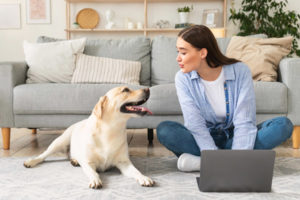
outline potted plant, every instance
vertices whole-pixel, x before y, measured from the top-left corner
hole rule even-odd
[[[180,23],[188,23],[189,15],[189,13],[193,10],[193,6],[189,7],[190,6],[185,6],[183,7],[177,8],[178,14],[179,12],[179,17]]]
[[[240,32],[236,35],[244,36],[254,34],[258,34],[262,33],[268,35],[268,37],[283,37],[289,35],[294,37],[292,48],[290,55],[294,53],[300,57],[300,49],[298,49],[298,45],[297,41],[300,37],[300,31],[299,33],[300,25],[300,15],[293,11],[286,11],[285,8],[288,2],[287,0],[278,1],[274,0],[263,1],[261,0],[243,0],[241,4],[241,8],[238,12],[233,8],[230,9],[230,14],[229,20],[232,20],[235,25],[237,20],[239,22],[239,26]]]
[[[73,30],[74,29],[78,29],[80,27],[78,23],[76,22],[75,21],[72,25]]]

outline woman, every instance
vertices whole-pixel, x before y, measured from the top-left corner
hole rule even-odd
[[[293,129],[293,125],[289,119],[285,117],[278,117],[264,122],[256,126],[256,115],[255,96],[251,73],[248,67],[243,63],[235,59],[229,58],[225,56],[220,52],[215,38],[210,29],[202,25],[195,25],[181,31],[178,36],[177,43],[178,54],[177,61],[181,70],[176,74],[175,83],[178,97],[183,114],[184,120],[184,126],[176,122],[166,121],[159,124],[157,128],[157,132],[158,140],[178,157],[177,166],[180,171],[199,171],[200,167],[200,156],[202,150],[231,149],[272,149],[290,137]]]

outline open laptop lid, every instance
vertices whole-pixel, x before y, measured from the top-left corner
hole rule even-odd
[[[198,186],[201,191],[210,192],[270,192],[272,183],[273,172],[275,156],[275,151],[271,150],[205,150],[201,152],[201,161],[200,178],[197,178]]]

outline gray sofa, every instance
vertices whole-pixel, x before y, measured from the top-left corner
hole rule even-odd
[[[26,79],[27,67],[25,62],[19,63],[0,63],[0,125],[2,131],[5,149],[9,149],[9,142],[10,128],[14,127],[17,128],[65,128],[76,122],[88,117],[100,96],[104,95],[108,90],[120,84],[65,84],[59,83],[25,84]],[[139,37],[116,40],[88,40],[83,53],[90,55],[140,61],[143,64],[140,76],[140,86],[132,85],[131,88],[135,89],[149,87],[151,92],[150,98],[147,103],[147,107],[153,112],[153,115],[129,120],[128,124],[128,128],[148,128],[148,140],[151,144],[153,137],[153,131],[161,121],[168,120],[178,121],[183,123],[183,119],[174,84],[174,78],[175,74],[179,69],[176,60],[177,53],[176,46],[176,38],[170,38],[161,36],[153,38],[152,42],[149,38]],[[280,62],[278,82],[254,82],[255,87],[257,111],[257,123],[270,118],[278,116],[287,116],[291,119],[295,126],[300,126],[300,59],[296,58],[285,58]],[[218,38],[218,43],[223,54],[231,38]],[[46,37],[39,37],[38,42],[49,42],[58,40]]]

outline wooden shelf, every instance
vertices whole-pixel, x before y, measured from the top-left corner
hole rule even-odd
[[[145,31],[150,32],[177,32],[183,29],[179,28],[177,29],[173,28],[159,29],[154,28],[140,29],[82,29],[78,28],[80,29],[65,29],[65,31],[72,32],[141,32]]]
[[[165,2],[216,2],[220,1],[223,2],[223,0],[65,0],[66,2],[73,3],[107,3],[133,3],[138,2],[143,3],[145,1],[150,3]]]
[[[66,2],[73,3],[86,3],[84,2],[89,3],[131,3],[138,2],[142,3],[145,1],[143,0],[65,0]]]
[[[65,31],[72,32],[124,32],[122,31],[127,32],[125,31],[132,32],[141,32],[145,31],[154,32],[176,32],[182,30],[182,28],[167,28],[159,29],[155,28],[137,29],[83,29],[80,28],[76,29],[65,29]],[[211,28],[212,31],[217,31],[224,30],[224,28]]]
[[[79,29],[65,29],[65,31],[70,32],[143,32],[146,30],[142,29],[83,29],[77,28]]]
[[[168,2],[172,3],[177,2],[223,2],[223,0],[145,0],[150,3],[164,2]]]
[[[153,32],[178,32],[183,29],[180,28],[176,28],[178,29],[172,28],[165,28],[161,29],[153,28],[149,28],[145,29],[146,31]]]
[[[127,29],[123,28],[109,29],[71,29],[70,14],[71,10],[70,5],[72,3],[140,3],[144,5],[144,26],[147,27],[148,25],[148,16],[150,15],[148,12],[148,3],[169,2],[167,3],[182,2],[223,2],[223,21],[224,27],[216,28],[211,28],[211,30],[216,37],[226,37],[226,30],[227,6],[227,0],[66,0],[66,28],[65,30],[67,35],[67,39],[71,39],[71,33],[81,32],[85,32],[114,33],[130,32],[134,33],[143,33],[146,37],[148,33],[154,33],[158,32],[162,33],[173,32],[178,32],[183,29],[168,28],[166,29],[147,28],[141,29]]]
[[[150,28],[144,29],[82,29],[78,28],[80,29],[65,29],[65,31],[69,33],[76,32],[108,32],[112,33],[129,32],[142,32],[146,33],[157,32],[178,32],[182,30],[181,28],[176,28],[178,29],[173,28],[163,29]],[[225,28],[211,28],[210,30],[212,31],[216,38],[217,37],[224,37],[225,33]]]

